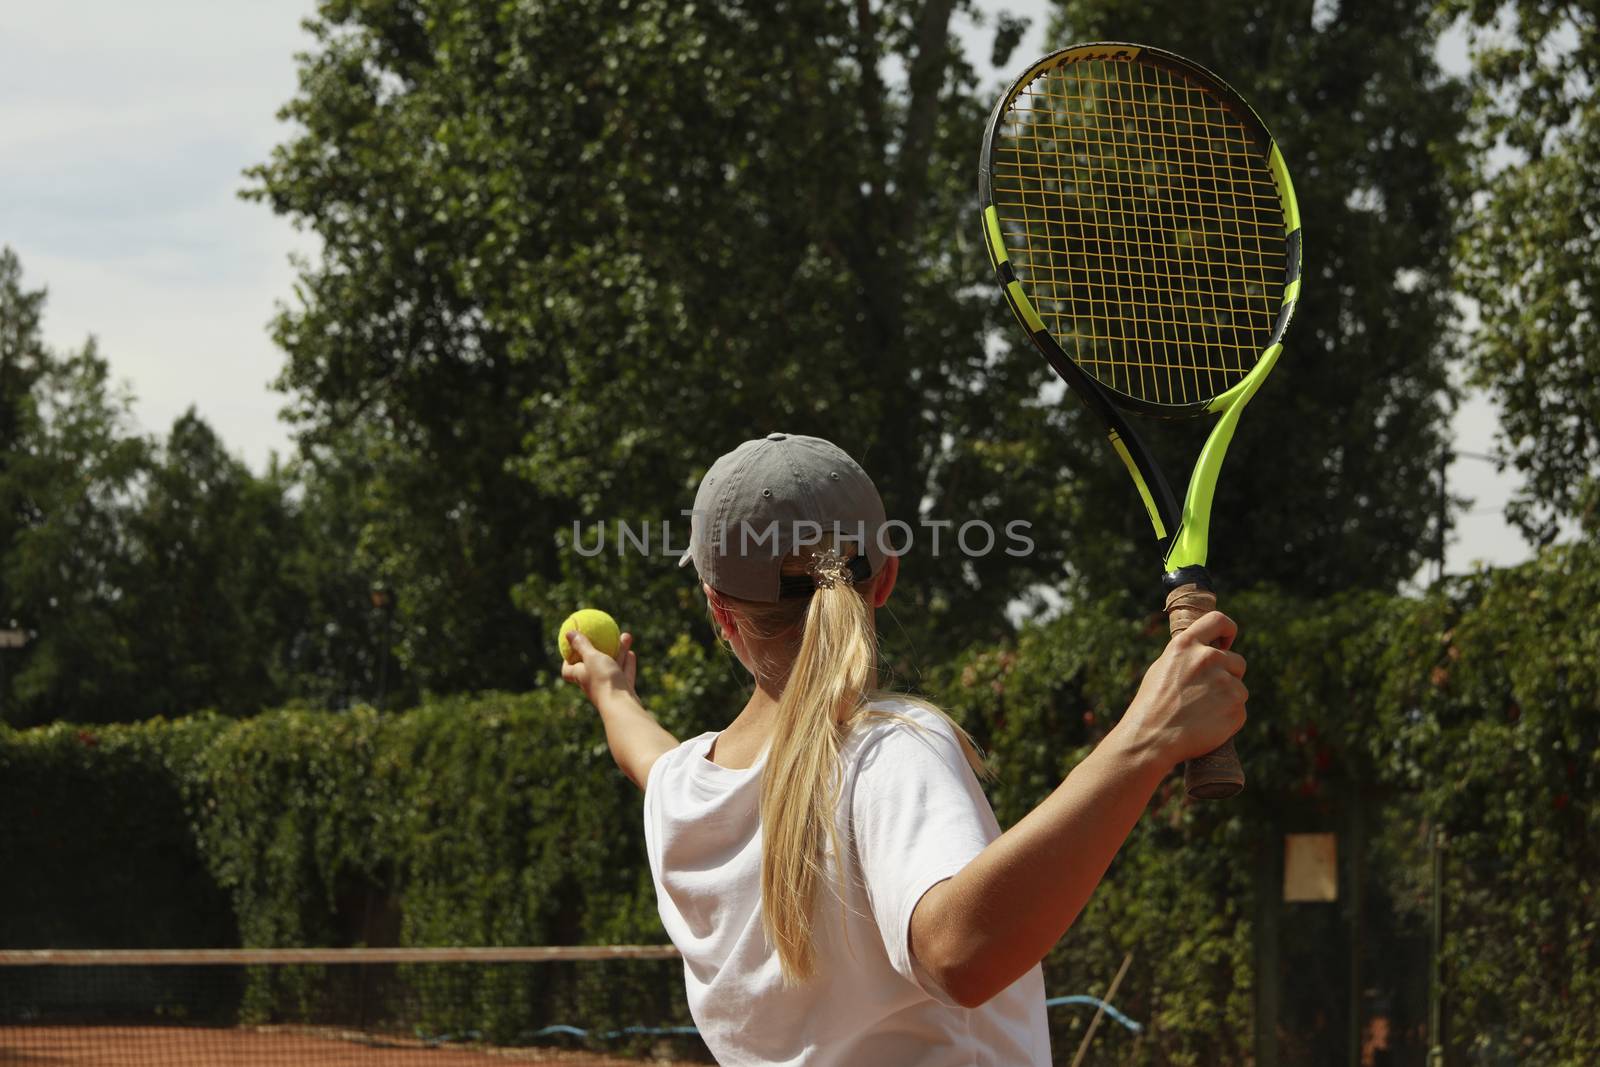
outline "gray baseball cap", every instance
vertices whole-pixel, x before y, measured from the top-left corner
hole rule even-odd
[[[832,536],[842,554],[856,553],[861,560],[852,567],[856,581],[881,573],[887,554],[879,537],[886,520],[882,499],[867,473],[839,447],[817,437],[772,433],[763,438],[747,441],[718,459],[702,479],[695,498],[689,547],[679,566],[693,562],[702,580],[720,592],[739,599],[770,603],[797,592],[779,574],[784,557]]]

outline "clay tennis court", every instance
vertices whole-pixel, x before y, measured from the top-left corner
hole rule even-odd
[[[562,1064],[572,1067],[634,1067],[649,1063],[660,1067],[692,1067],[686,1062],[626,1058],[596,1053],[548,1048],[498,1049],[443,1048],[392,1041],[375,1043],[369,1038],[332,1031],[309,1033],[299,1028],[215,1029],[186,1027],[0,1027],[0,1063],[9,1067],[246,1067],[378,1067],[384,1065],[427,1067],[485,1067],[490,1064],[521,1063]]]
[[[685,1062],[559,1047],[562,1040],[576,1044],[585,1031],[564,1025],[499,1029],[501,1044],[488,1043],[474,996],[491,998],[492,1006],[522,1003],[540,984],[492,985],[517,971],[530,980],[553,963],[616,967],[647,960],[674,967],[677,957],[670,945],[468,948],[112,950],[0,950],[0,1067],[376,1067],[389,1064],[467,1067],[509,1062],[614,1067],[642,1064],[689,1067]],[[644,1036],[659,1055],[685,1054],[681,1027],[649,1030],[596,1032],[619,1049],[639,1047]],[[255,972],[259,990],[275,1004],[274,1022],[247,1022],[238,1011],[247,971]],[[618,991],[617,1007],[651,1011],[632,994]],[[426,1040],[416,1035],[463,1034],[462,1038]]]

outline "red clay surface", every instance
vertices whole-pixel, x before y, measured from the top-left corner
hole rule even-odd
[[[464,1049],[409,1046],[396,1042],[365,1044],[335,1034],[270,1029],[236,1030],[169,1027],[26,1027],[0,1026],[0,1065],[7,1067],[381,1067],[487,1067],[494,1064],[534,1063],[563,1064],[572,1067],[638,1067],[641,1063],[662,1067],[698,1067],[702,1065],[553,1049]]]

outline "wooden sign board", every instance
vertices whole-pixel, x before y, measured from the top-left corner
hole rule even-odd
[[[1338,900],[1337,838],[1333,833],[1285,834],[1284,901],[1289,902],[1332,902]]]

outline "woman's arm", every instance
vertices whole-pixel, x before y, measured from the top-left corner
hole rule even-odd
[[[1179,761],[1210,751],[1237,731],[1244,718],[1243,658],[1225,650],[1237,630],[1229,619],[1215,611],[1175,638],[1149,670],[1129,711],[1100,744],[1045,801],[988,846],[955,876],[933,886],[916,905],[910,924],[911,952],[954,1000],[971,1008],[986,1002],[1039,962],[1074,922],[1161,782]]]
[[[641,789],[645,788],[650,769],[657,758],[678,745],[677,739],[667,732],[643,706],[634,691],[638,657],[631,651],[632,634],[623,634],[615,658],[597,650],[584,634],[573,630],[567,636],[570,646],[580,654],[580,663],[563,665],[562,679],[580,686],[600,714],[614,761],[627,777]]]

